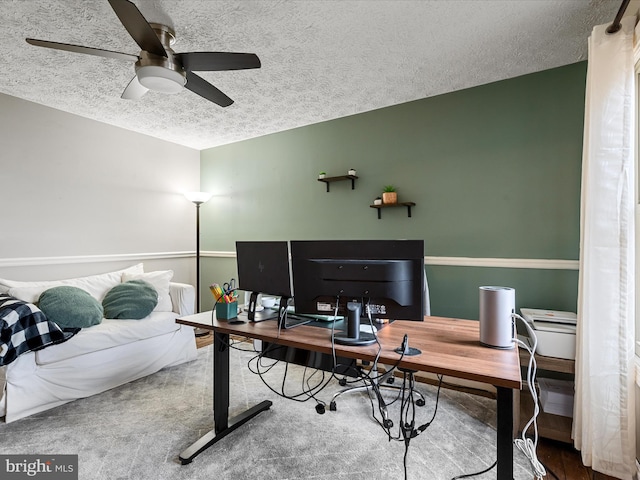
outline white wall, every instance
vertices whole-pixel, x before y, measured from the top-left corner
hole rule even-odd
[[[27,280],[62,278],[108,271],[144,261],[146,270],[173,268],[176,273],[175,280],[194,284],[195,279],[195,207],[182,196],[183,192],[200,189],[200,155],[199,151],[63,112],[0,93],[0,277]]]

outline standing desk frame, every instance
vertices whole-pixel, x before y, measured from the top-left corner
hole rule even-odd
[[[522,388],[518,349],[502,350],[481,346],[479,340],[479,322],[475,321],[426,316],[424,322],[396,321],[377,332],[382,351],[378,359],[378,363],[395,365],[401,356],[393,350],[401,345],[404,335],[408,334],[409,346],[422,350],[420,355],[403,358],[398,367],[404,369],[427,372],[490,384],[497,388],[497,480],[513,480],[513,390]],[[273,406],[271,401],[263,401],[229,420],[229,335],[235,335],[327,354],[332,354],[331,330],[305,325],[289,330],[278,331],[277,322],[230,324],[224,320],[217,320],[211,311],[178,318],[176,323],[212,330],[214,335],[214,378],[213,386],[214,408],[214,428],[178,455],[182,464],[191,463],[196,456],[254,417]],[[336,355],[373,362],[378,354],[378,345],[352,347],[334,344]]]

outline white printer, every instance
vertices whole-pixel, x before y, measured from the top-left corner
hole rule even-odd
[[[577,317],[576,313],[569,312],[526,308],[521,308],[522,315],[535,332],[538,342],[536,352],[540,355],[573,360],[575,359],[576,343],[576,331]]]

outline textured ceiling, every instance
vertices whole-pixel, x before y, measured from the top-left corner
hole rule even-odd
[[[140,100],[121,100],[120,95],[134,74],[134,63],[31,46],[24,41],[28,37],[118,51],[138,55],[139,48],[116,17],[107,0],[0,0],[0,39],[3,46],[1,55],[0,92],[198,149],[215,146],[500,80],[581,61],[587,59],[587,39],[593,26],[611,22],[620,6],[620,0],[300,0],[135,0],[136,5],[150,22],[169,23],[176,30],[175,52],[206,51],[228,51],[256,53],[262,61],[262,69],[224,72],[197,72],[236,101],[232,106],[223,109],[185,89],[175,96],[149,92]]]

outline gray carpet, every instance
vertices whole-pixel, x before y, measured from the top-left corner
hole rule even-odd
[[[4,454],[79,454],[79,480],[156,479],[347,479],[352,480],[403,479],[404,444],[396,441],[389,442],[381,427],[371,419],[371,405],[366,394],[345,395],[338,400],[338,411],[317,415],[314,401],[302,403],[281,398],[272,392],[246,366],[253,354],[235,350],[231,352],[231,416],[265,399],[273,400],[272,407],[200,455],[190,464],[183,466],[178,461],[178,454],[212,427],[212,347],[200,348],[197,360],[158,373],[99,395],[77,401],[10,424],[0,424],[0,451]],[[411,441],[407,459],[407,479],[450,479],[457,475],[483,470],[495,461],[495,401],[442,388],[436,419],[427,430]],[[427,406],[417,409],[416,424],[421,425],[432,417],[436,388],[420,383],[418,387],[427,398]],[[514,479],[529,480],[534,477],[525,457],[515,448]],[[286,391],[293,395],[301,390],[302,368],[290,366]],[[328,403],[333,393],[343,388],[335,382],[317,396]],[[280,388],[281,370],[270,375],[274,387]],[[474,479],[496,478],[495,469]],[[396,411],[392,417],[397,425]]]

